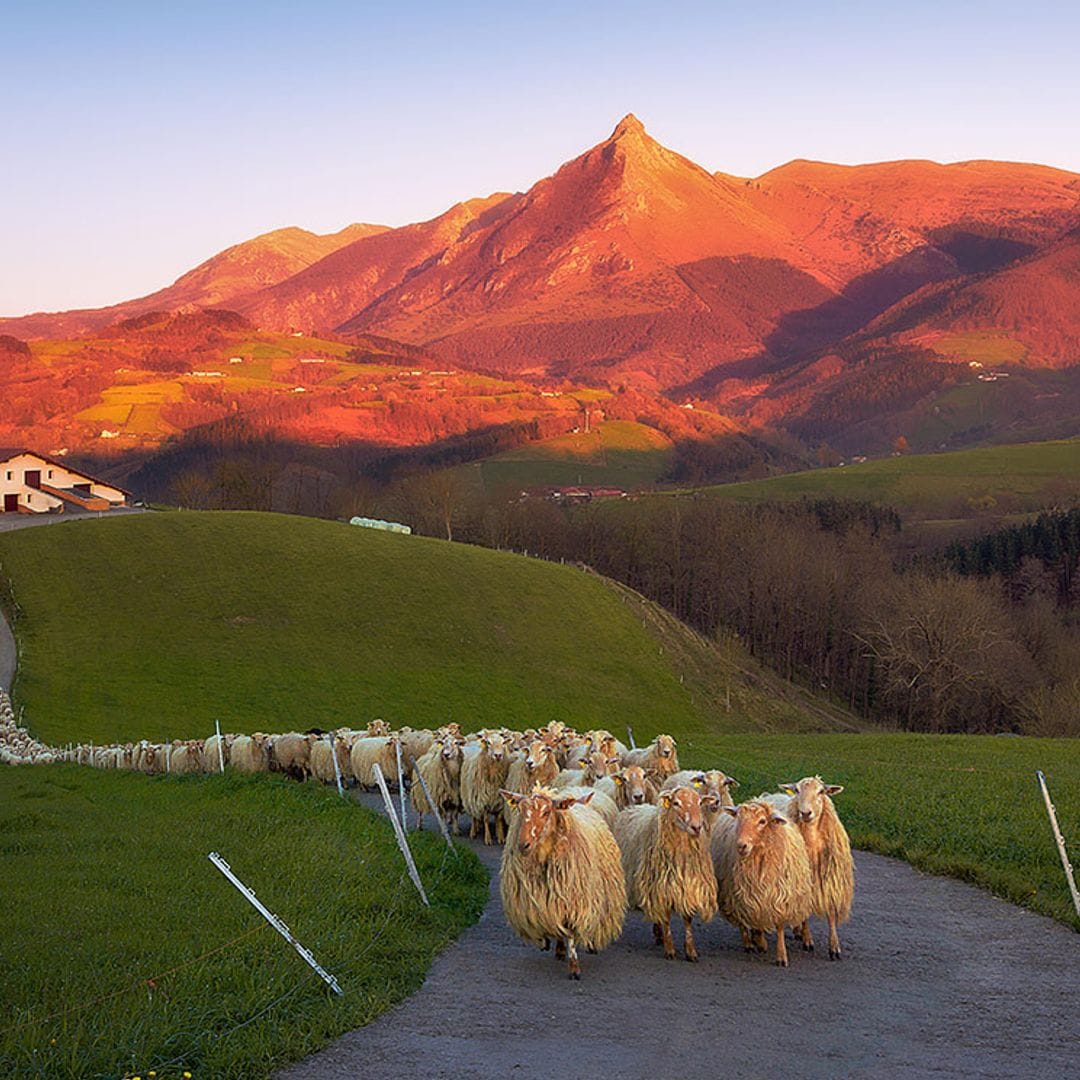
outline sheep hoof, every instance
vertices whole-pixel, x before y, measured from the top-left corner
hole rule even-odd
[[[686,962],[695,963],[699,962],[699,956],[696,954],[692,954],[686,953],[685,958]]]
[[[580,972],[569,972],[569,979],[573,981],[580,981],[581,977]]]
[[[841,958],[841,954],[839,950],[829,950],[829,959],[833,961],[839,961]]]
[[[589,955],[597,955],[598,951],[596,948],[590,947],[586,950]]]
[[[812,952],[816,949],[813,943],[803,943],[802,947],[803,951]]]
[[[670,961],[676,959],[676,955],[674,951],[665,951],[665,959]]]
[[[788,967],[788,961],[785,959],[777,959],[775,962],[776,966],[783,967]]]

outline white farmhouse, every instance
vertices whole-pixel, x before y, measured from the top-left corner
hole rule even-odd
[[[103,511],[126,505],[129,492],[75,469],[56,458],[22,448],[0,448],[0,513],[61,513],[68,505],[91,511]]]

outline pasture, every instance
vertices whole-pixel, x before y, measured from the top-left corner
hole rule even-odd
[[[434,955],[479,915],[487,896],[487,874],[473,854],[460,846],[452,856],[438,837],[421,833],[410,840],[432,904],[425,909],[407,878],[386,817],[339,800],[335,792],[300,787],[277,777],[157,777],[54,765],[0,770],[0,848],[3,852],[5,916],[0,926],[0,1074],[6,1077],[109,1077],[130,1076],[242,1078],[262,1076],[370,1019],[417,988]],[[345,996],[332,993],[206,858],[218,849],[235,871],[338,979]]]
[[[719,485],[701,489],[705,494],[747,502],[784,501],[830,497],[869,501],[893,505],[903,513],[924,518],[957,518],[982,510],[1017,512],[1032,511],[1080,496],[1080,440],[1057,441],[1004,445],[937,454],[913,454],[781,475],[762,480]]]
[[[795,691],[783,702],[769,689],[769,679],[733,645],[713,664],[713,650],[652,607],[641,608],[603,579],[571,567],[414,536],[397,536],[319,520],[270,514],[184,512],[76,522],[0,535],[0,599],[6,594],[21,652],[13,696],[35,735],[53,744],[206,737],[218,718],[224,731],[275,731],[362,724],[375,717],[418,727],[458,720],[469,729],[507,724],[524,727],[562,718],[584,729],[619,717],[623,723],[646,725],[659,714],[678,727],[716,711],[718,694],[725,693],[724,730],[765,728],[836,729],[832,718]]]

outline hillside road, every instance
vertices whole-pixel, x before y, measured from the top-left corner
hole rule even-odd
[[[365,1027],[347,1034],[322,1051],[278,1074],[279,1080],[399,1080],[404,1076],[481,1080],[599,1076],[641,1080],[714,1075],[729,1078],[938,1078],[1056,1078],[1075,1074],[1080,1048],[1076,995],[1080,977],[1080,934],[958,881],[921,874],[904,862],[859,851],[855,913],[841,934],[845,958],[831,963],[821,947],[828,939],[815,922],[818,952],[806,953],[789,943],[790,968],[782,970],[760,957],[743,954],[736,930],[720,918],[694,934],[702,957],[698,965],[665,961],[640,913],[630,913],[620,941],[597,956],[582,955],[582,982],[569,982],[563,964],[516,939],[504,920],[498,893],[498,849],[473,846],[492,873],[490,899],[480,920],[437,958],[421,990]]]

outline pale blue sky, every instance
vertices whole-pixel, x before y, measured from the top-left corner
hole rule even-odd
[[[521,190],[604,137],[624,113],[634,111],[660,141],[711,169],[753,176],[797,156],[849,163],[907,157],[958,160],[977,157],[1044,162],[1080,172],[1080,3],[802,2],[610,4],[589,2],[424,4],[341,2],[185,3],[0,1],[0,99],[4,163],[0,171],[0,315],[105,304],[150,292],[229,244],[287,224],[328,232],[356,220],[398,225],[434,216],[456,201],[498,190]]]

